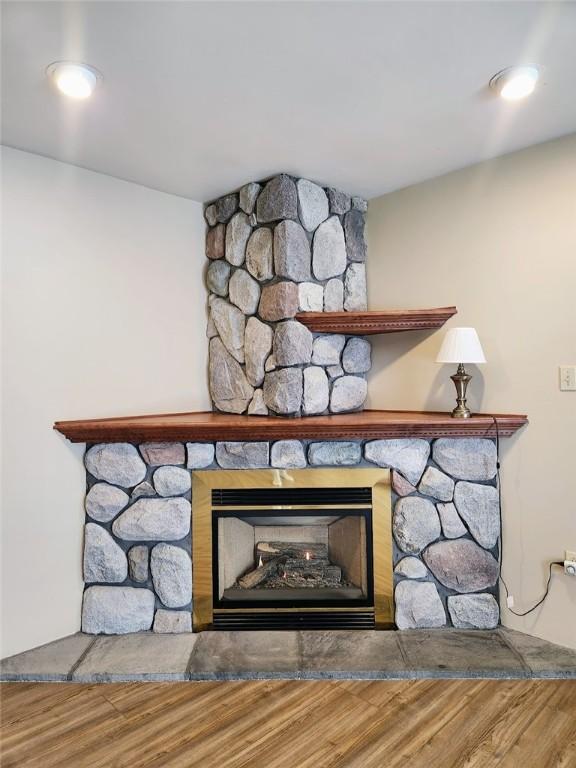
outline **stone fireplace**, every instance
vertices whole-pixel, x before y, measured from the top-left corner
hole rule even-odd
[[[364,227],[365,201],[328,187],[324,188],[308,180],[281,174],[264,183],[251,183],[205,207],[208,229],[206,239],[208,301],[209,382],[214,409],[225,412],[264,415],[303,416],[361,410],[367,394],[366,376],[371,364],[370,344],[366,339],[338,334],[314,334],[296,318],[299,312],[346,312],[367,310]]]
[[[362,411],[371,361],[370,346],[349,319],[366,315],[364,216],[366,201],[283,173],[265,182],[248,184],[205,208],[208,302],[209,386],[214,412],[58,423],[55,427],[77,442],[87,442],[85,461],[87,476],[82,627],[86,633],[189,632],[193,630],[300,627],[493,628],[499,621],[498,593],[500,516],[495,435],[508,436],[526,422],[525,416],[475,416],[464,423],[441,413]],[[411,310],[390,329],[439,326],[414,324],[414,318],[442,314],[442,323],[457,310]],[[313,312],[338,323],[350,333],[312,332],[307,325]]]

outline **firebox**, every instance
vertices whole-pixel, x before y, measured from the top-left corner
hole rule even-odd
[[[340,469],[200,471],[193,472],[192,506],[194,599],[193,604],[193,630],[218,629],[389,628],[393,625],[390,477],[387,469]]]

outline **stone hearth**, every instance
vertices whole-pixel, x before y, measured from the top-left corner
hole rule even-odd
[[[152,629],[157,633],[190,631],[193,594],[191,563],[191,469],[246,469],[271,467],[280,470],[311,467],[389,467],[392,471],[395,602],[395,622],[400,629],[446,627],[490,629],[498,624],[499,613],[497,600],[499,509],[496,481],[496,450],[493,440],[473,438],[408,439],[332,442],[282,440],[274,442],[101,444],[88,447],[85,459],[88,480],[84,559],[85,589],[82,622],[84,633],[127,633]]]
[[[324,188],[308,180],[281,174],[266,182],[248,184],[208,205],[204,211],[208,227],[206,238],[208,305],[209,383],[214,409],[238,414],[300,416],[361,410],[367,394],[366,376],[371,364],[371,349],[367,339],[336,334],[314,334],[294,318],[298,312],[362,311],[367,309],[365,261],[364,218],[367,202],[331,188]]]

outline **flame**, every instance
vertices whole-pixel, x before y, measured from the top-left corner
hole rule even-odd
[[[263,563],[262,556],[259,557],[258,567],[262,567],[263,565]]]
[[[308,562],[310,559],[310,552],[306,551],[305,556],[305,558]]]

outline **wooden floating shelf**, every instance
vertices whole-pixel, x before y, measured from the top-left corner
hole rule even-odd
[[[238,415],[210,412],[201,412],[56,422],[53,427],[74,443],[173,441],[209,442],[214,441],[269,441],[288,438],[322,440],[356,439],[360,440],[414,437],[430,438],[445,437],[496,437],[496,425],[500,437],[509,437],[529,421],[525,415],[477,414],[466,420],[452,418],[450,413],[401,411],[367,410],[355,413],[295,418]]]
[[[452,306],[432,309],[390,310],[355,312],[303,312],[296,315],[296,320],[304,324],[312,331],[320,333],[335,333],[351,335],[372,335],[417,330],[438,329],[450,318],[457,313],[457,308]]]

